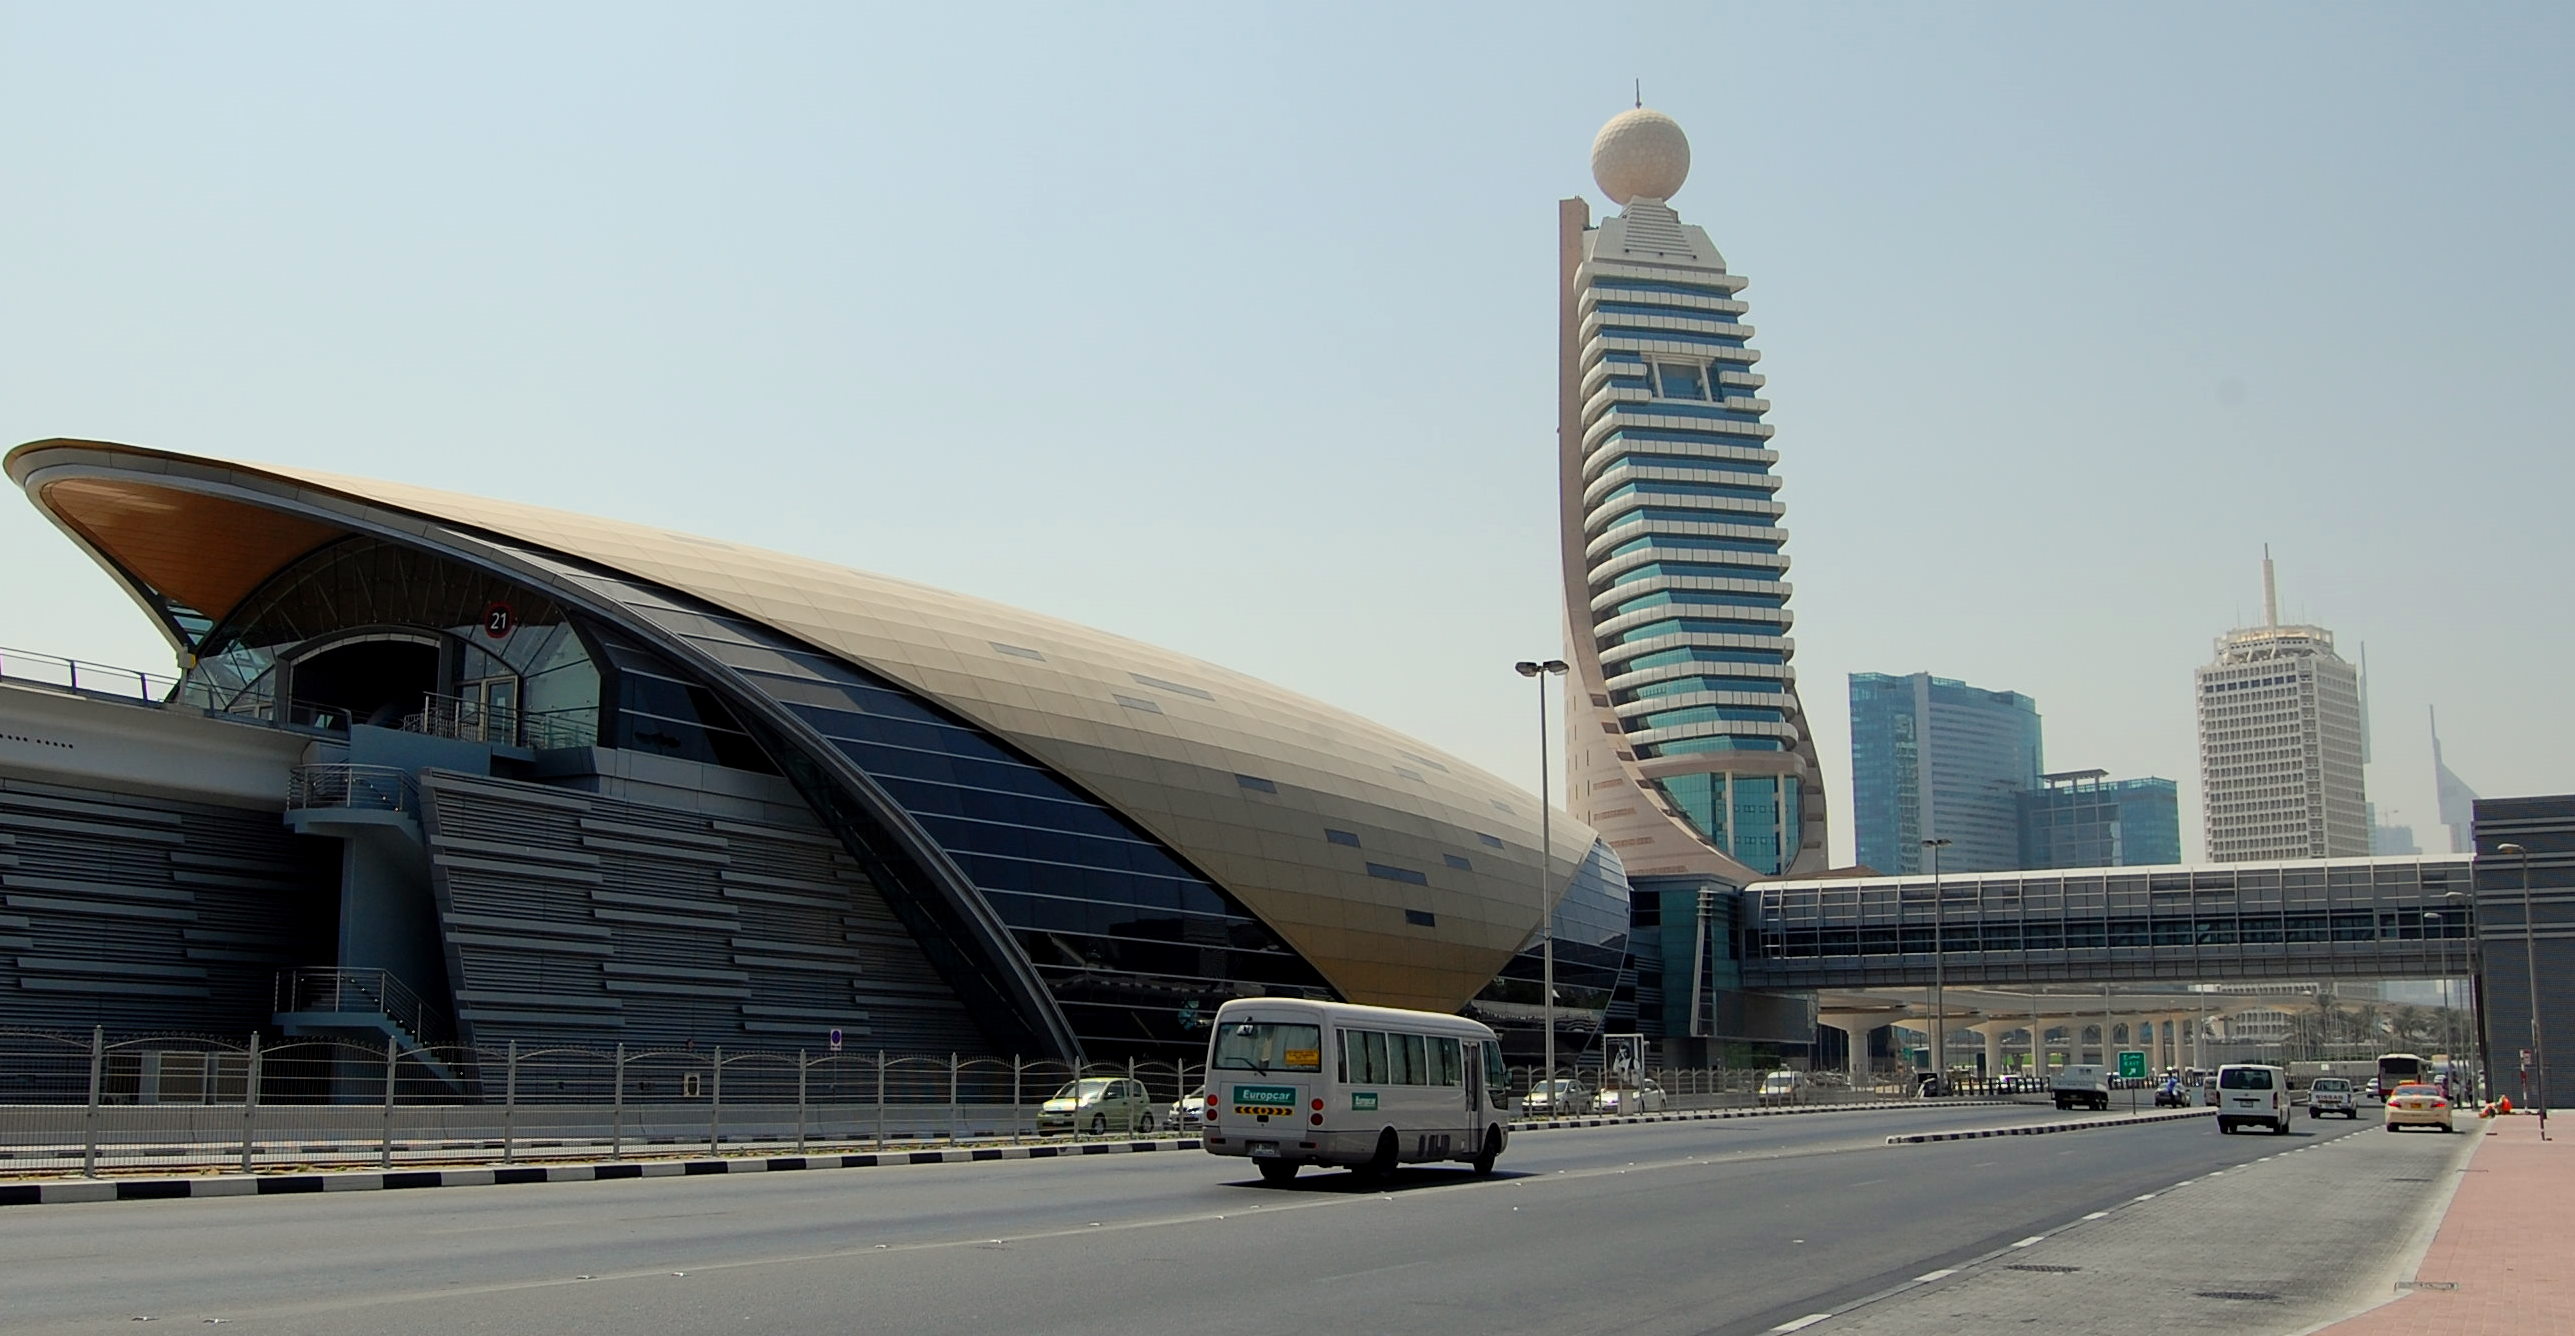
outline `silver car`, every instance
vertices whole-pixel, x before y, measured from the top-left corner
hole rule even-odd
[[[1141,1081],[1122,1078],[1085,1078],[1066,1084],[1040,1106],[1035,1126],[1040,1133],[1075,1131],[1101,1136],[1112,1131],[1135,1134],[1152,1132],[1156,1125],[1154,1108]]]

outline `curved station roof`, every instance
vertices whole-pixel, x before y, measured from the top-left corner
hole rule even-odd
[[[1558,814],[1543,878],[1537,863],[1541,812],[1527,793],[1425,744],[1251,677],[1131,640],[968,596],[737,544],[550,509],[296,468],[234,463],[102,442],[52,439],[22,445],[7,456],[7,471],[43,512],[115,575],[181,650],[184,663],[281,573],[333,545],[363,535],[484,570],[605,622],[732,691],[757,692],[698,645],[599,593],[605,578],[704,605],[880,679],[967,721],[1134,824],[1259,919],[1346,1000],[1447,1011],[1461,1009],[1538,931],[1541,896],[1560,898],[1594,849],[1594,831]],[[753,701],[791,745],[829,751],[785,710]]]

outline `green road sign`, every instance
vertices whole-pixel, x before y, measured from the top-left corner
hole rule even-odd
[[[2121,1051],[2118,1055],[2118,1074],[2123,1079],[2143,1079],[2148,1076],[2147,1055],[2144,1051]]]

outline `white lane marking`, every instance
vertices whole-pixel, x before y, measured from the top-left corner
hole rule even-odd
[[[2106,1211],[2102,1211],[2089,1214],[2081,1218],[2087,1221],[2105,1218],[2110,1214]]]
[[[2014,1248],[2026,1248],[2044,1240],[2045,1235],[2031,1236],[2009,1245]]]
[[[2149,1193],[2139,1195],[2132,1200],[2141,1202],[2153,1199],[2159,1195],[2158,1193]]]
[[[1926,1273],[1916,1278],[1916,1283],[1927,1283],[1941,1279],[1956,1273],[1957,1268],[1943,1268]]]
[[[1794,1332],[1828,1319],[1833,1315],[1827,1312],[1809,1315],[1786,1323],[1780,1324],[1769,1330],[1774,1333]]]

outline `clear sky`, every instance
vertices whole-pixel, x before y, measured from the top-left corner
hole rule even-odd
[[[426,483],[749,541],[995,598],[1193,653],[1375,718],[1527,784],[1537,775],[1533,689],[1509,665],[1561,644],[1553,523],[1554,200],[1588,194],[1587,144],[1636,79],[1692,136],[1695,169],[1674,203],[1746,277],[1786,480],[1802,688],[1847,813],[1846,673],[1930,671],[2037,698],[2049,764],[2181,779],[2186,852],[2199,845],[2190,676],[2218,633],[2258,617],[2260,545],[2278,555],[2285,613],[2368,647],[2377,741],[2370,796],[2438,850],[2424,709],[2437,704],[2451,766],[2487,795],[2575,790],[2567,391],[2575,269],[2575,7],[2536,5],[1001,5],[0,4],[0,443],[65,434]],[[136,610],[28,506],[0,506],[0,646],[162,668],[169,653]]]

